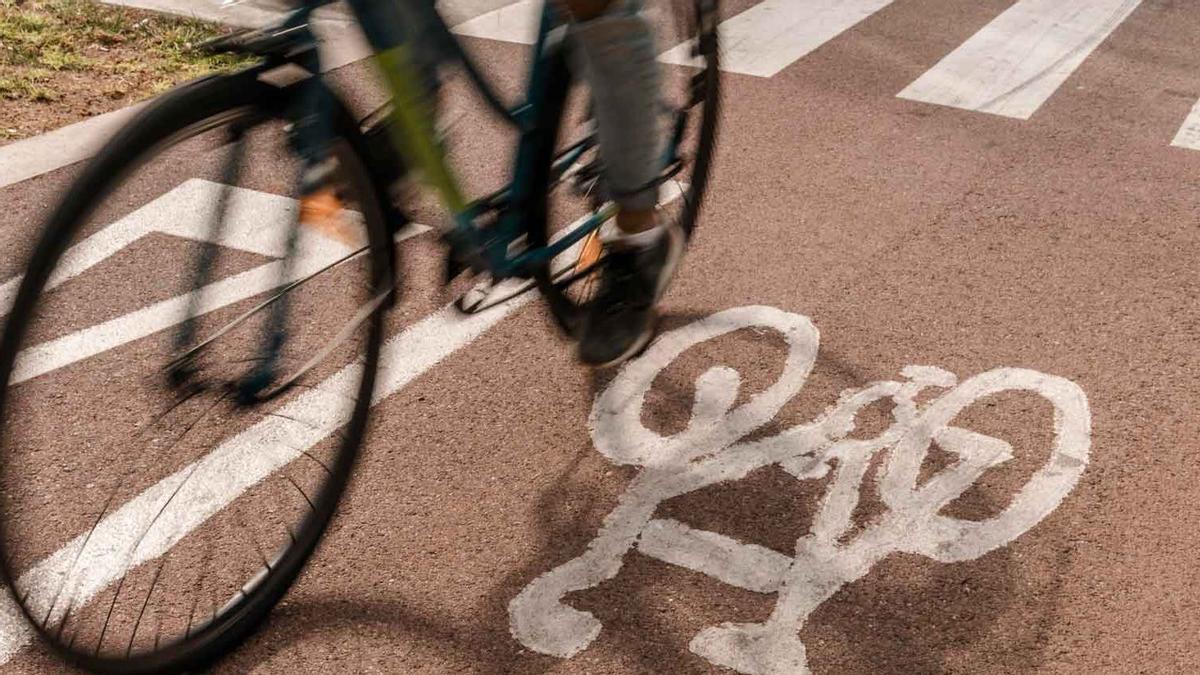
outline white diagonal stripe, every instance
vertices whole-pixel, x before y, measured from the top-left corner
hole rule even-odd
[[[1020,0],[898,94],[901,98],[949,106],[1027,120],[1111,33],[1135,10],[1142,0]]]
[[[222,186],[208,181],[192,179],[70,248],[49,282],[50,288],[79,275],[149,233],[158,232],[204,241]],[[112,319],[27,348],[19,354],[9,384],[14,385],[132,342],[181,323],[185,319],[190,296],[185,293]],[[265,256],[283,256],[287,232],[298,211],[296,200],[242,188],[232,188],[219,244]],[[280,286],[283,262],[272,261],[205,286],[195,311],[201,316]],[[297,258],[287,282],[313,273],[351,251],[344,243],[302,227]],[[0,285],[0,310],[7,310],[20,277]],[[404,239],[430,230],[426,226],[413,224],[401,231],[396,239]]]
[[[1172,146],[1195,150],[1200,150],[1200,100],[1192,109],[1172,142]]]
[[[878,11],[891,4],[892,0],[766,0],[721,23],[719,30],[722,70],[761,77],[770,77]],[[660,58],[666,62],[687,66],[691,61],[690,44],[683,44],[668,51]]]

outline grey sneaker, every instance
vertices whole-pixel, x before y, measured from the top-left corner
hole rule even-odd
[[[641,352],[653,337],[656,323],[655,305],[665,291],[682,255],[684,244],[683,232],[676,226],[664,225],[666,231],[652,245],[635,247],[617,241],[610,244],[601,274],[600,289],[588,308],[579,345],[579,357],[582,362],[597,367],[616,365]]]

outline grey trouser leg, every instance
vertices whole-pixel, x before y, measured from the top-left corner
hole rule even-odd
[[[646,188],[660,173],[662,158],[659,100],[660,76],[653,30],[636,0],[614,0],[613,5],[600,17],[572,24],[571,30],[575,43],[580,47],[585,77],[591,88],[599,141],[599,150],[606,169],[605,177],[616,201],[623,209],[646,210],[656,207],[657,187]]]

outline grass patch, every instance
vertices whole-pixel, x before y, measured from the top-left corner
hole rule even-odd
[[[161,92],[178,83],[213,72],[234,69],[245,62],[235,56],[202,54],[193,47],[226,31],[222,27],[195,20],[100,4],[92,0],[0,0],[0,141],[42,131],[52,122],[68,121],[123,106]]]

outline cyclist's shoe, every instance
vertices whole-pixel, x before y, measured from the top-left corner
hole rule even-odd
[[[615,365],[641,352],[653,336],[656,322],[655,305],[665,290],[681,257],[684,246],[684,235],[677,225],[661,225],[662,231],[652,243],[637,245],[621,239],[610,243],[601,273],[600,290],[588,307],[579,344],[579,359],[586,364],[598,367]]]

